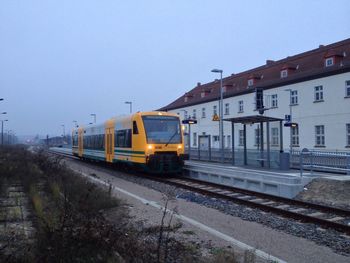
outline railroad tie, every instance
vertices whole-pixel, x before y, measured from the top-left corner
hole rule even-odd
[[[252,202],[260,203],[264,201],[266,201],[266,200],[259,198],[250,200]]]
[[[304,211],[308,209],[302,208],[297,208],[295,209],[289,210],[292,212],[298,213]]]
[[[239,199],[243,199],[246,200],[251,198],[252,196],[245,195],[243,196],[238,197]]]
[[[285,205],[280,205],[275,208],[281,209],[284,209],[290,207],[290,205],[283,204]]]
[[[324,213],[320,212],[313,212],[315,213],[307,214],[307,216],[318,217],[322,215],[324,215]]]
[[[261,204],[266,205],[271,205],[277,203],[273,201],[269,201]]]
[[[240,195],[239,193],[230,193],[232,194],[227,194],[232,197],[236,197]]]
[[[333,222],[338,221],[340,221],[344,219],[344,217],[332,217],[334,218],[327,219],[325,220]]]

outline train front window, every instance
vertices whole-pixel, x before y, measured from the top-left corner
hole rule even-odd
[[[165,144],[176,144],[181,143],[181,128],[180,123],[178,117],[168,116],[164,116],[158,115],[160,116],[144,116],[142,117],[145,129],[147,139],[147,143],[152,144],[152,143]]]

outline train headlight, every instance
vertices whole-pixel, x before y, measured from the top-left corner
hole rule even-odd
[[[153,145],[148,145],[147,148],[148,150],[152,150],[153,149]]]
[[[182,145],[178,145],[177,149],[178,147],[178,149],[182,149]]]

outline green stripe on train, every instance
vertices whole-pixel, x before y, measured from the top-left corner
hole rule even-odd
[[[119,152],[123,153],[127,153],[140,154],[145,154],[145,152],[143,151],[139,151],[125,150],[115,150],[115,153]]]

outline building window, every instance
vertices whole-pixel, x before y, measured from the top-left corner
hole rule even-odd
[[[193,109],[193,114],[192,115],[193,119],[196,119],[196,109]]]
[[[325,66],[327,67],[335,65],[334,64],[334,59],[332,56],[331,58],[327,58],[325,61]]]
[[[324,125],[319,125],[315,126],[315,146],[325,146],[325,134]]]
[[[292,146],[299,146],[299,131],[298,127],[291,127],[291,134]]]
[[[206,118],[206,113],[205,108],[202,108],[202,116],[200,117],[205,118]]]
[[[243,146],[244,144],[244,130],[239,130],[239,146]]]
[[[214,143],[215,142],[219,142],[219,136],[218,135],[214,135],[213,138]]]
[[[277,94],[273,94],[272,96],[271,94],[271,107],[273,108],[277,108],[278,106]]]
[[[346,133],[347,135],[346,134],[347,142],[347,146],[349,146],[350,148],[350,123],[348,124],[346,124]]]
[[[283,69],[285,70],[281,70],[280,73],[280,77],[282,78],[286,78],[288,75],[288,69]]]
[[[254,85],[254,79],[248,79],[248,87],[250,87]]]
[[[241,113],[242,113],[244,109],[243,104],[243,100],[240,100],[238,103],[238,112]]]
[[[225,115],[229,115],[229,103],[226,103],[225,106]]]
[[[314,97],[315,102],[322,101],[323,101],[323,86],[317,86],[315,88],[314,86],[314,91],[315,99]]]
[[[197,146],[197,133],[193,133],[193,146]]]
[[[213,107],[213,115],[217,115],[217,107],[215,104]]]
[[[292,90],[291,92],[291,96],[290,100],[292,101],[290,101],[291,105],[297,105],[298,103],[298,91],[296,90]]]
[[[188,117],[188,113],[185,109],[184,111],[184,119],[187,119]]]
[[[272,128],[271,131],[271,137],[272,145],[277,145],[275,146],[279,145],[279,132],[278,128]]]
[[[255,146],[259,146],[260,144],[260,129],[258,128],[256,129],[255,130]]]
[[[344,96],[349,97],[350,97],[350,80],[346,80],[348,81],[345,81],[345,89],[346,95]]]
[[[227,135],[227,148],[230,148],[231,146],[231,136],[229,135]],[[349,134],[349,136],[350,136],[350,135]]]

